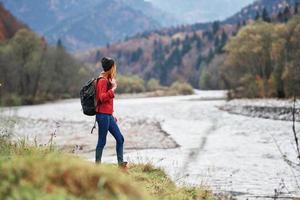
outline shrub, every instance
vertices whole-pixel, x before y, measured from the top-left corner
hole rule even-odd
[[[170,92],[173,94],[178,95],[183,94],[181,95],[186,95],[193,94],[194,93],[193,88],[190,84],[186,82],[181,82],[177,81],[173,83],[170,87]]]
[[[144,92],[145,90],[145,86],[144,80],[140,78],[137,76],[126,76],[120,75],[117,77],[118,85],[117,92],[120,93],[137,93]]]
[[[149,96],[158,96],[179,95],[186,95],[193,94],[193,88],[189,83],[176,81],[171,86],[167,87],[161,86],[158,80],[154,79],[150,79],[145,85],[145,81],[139,77],[135,75],[133,76],[119,75],[117,78],[118,85],[117,92],[121,94],[126,93],[135,93],[150,92]]]
[[[9,94],[5,96],[3,96],[0,100],[1,100],[0,105],[14,106],[18,106],[22,104],[23,102],[22,98],[18,95],[14,94]]]
[[[147,91],[155,91],[161,89],[162,87],[159,82],[159,81],[155,79],[151,79],[147,82],[146,87]]]

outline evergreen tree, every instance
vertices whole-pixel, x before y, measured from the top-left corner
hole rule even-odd
[[[239,21],[236,26],[237,32],[241,27],[241,22]]]
[[[196,46],[199,51],[203,46],[203,44],[201,38],[198,38],[196,42]]]
[[[197,41],[198,40],[198,36],[194,30],[191,40],[193,41]]]
[[[206,37],[208,41],[212,41],[213,39],[213,33],[210,31],[204,31],[203,35],[205,36],[203,37]]]
[[[283,19],[283,13],[280,11],[277,15],[277,21],[281,22],[285,21]]]
[[[222,53],[223,49],[223,48],[226,44],[228,40],[228,37],[225,31],[223,30],[222,32],[220,44],[218,49],[217,50],[218,53]]]
[[[206,61],[207,64],[210,63],[214,56],[214,52],[212,48],[211,47],[207,56]]]
[[[97,63],[97,62],[101,61],[102,56],[100,51],[98,49],[95,56],[95,63]]]
[[[173,38],[171,41],[171,45],[172,47],[176,45],[176,42]]]
[[[166,54],[164,55],[169,54],[170,50],[170,46],[169,45],[165,45],[164,50],[164,54]]]
[[[228,39],[228,36],[224,30],[222,32],[221,39],[221,43],[223,47],[226,43]]]
[[[138,49],[131,54],[131,57],[130,62],[137,62],[141,57],[143,53],[143,52],[142,48],[139,47]]]
[[[241,27],[241,23],[239,20],[236,25],[236,29],[233,31],[232,36],[236,36]]]
[[[179,46],[180,44],[180,39],[178,37],[175,42],[176,46]]]
[[[290,7],[288,6],[286,6],[283,12],[283,22],[285,22],[285,23],[290,19],[292,14],[291,15]]]
[[[195,65],[196,70],[199,70],[201,65],[203,61],[203,57],[200,53],[197,59],[196,66]]]
[[[178,47],[176,47],[171,54],[167,60],[165,64],[167,65],[165,67],[169,70],[173,69],[175,66],[179,66],[181,63],[181,57],[182,59],[181,53]]]
[[[242,22],[242,26],[246,26],[247,24],[246,20],[243,20]]]
[[[267,22],[271,22],[271,19],[268,12],[266,8],[264,8],[262,13],[262,17],[263,21]]]
[[[220,25],[219,21],[214,21],[212,25],[212,31],[214,35],[217,33],[220,27]]]
[[[256,12],[255,21],[256,21],[260,19],[260,13],[258,11]]]
[[[162,60],[163,58],[164,52],[162,51],[164,51],[162,42],[160,39],[159,41],[155,40],[154,43],[154,49],[152,55],[153,60]]]
[[[59,49],[64,49],[64,46],[61,39],[59,38],[57,41],[56,48]]]
[[[191,48],[191,43],[189,39],[188,35],[186,35],[184,41],[183,42],[181,54],[182,56],[186,54]]]
[[[216,36],[214,42],[215,49],[218,49],[220,44],[220,40],[218,36]]]

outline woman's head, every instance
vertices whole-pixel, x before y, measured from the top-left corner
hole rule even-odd
[[[104,71],[100,74],[103,76],[109,79],[111,79],[115,78],[116,74],[116,66],[115,61],[111,58],[106,57],[102,58],[101,62],[103,70]]]

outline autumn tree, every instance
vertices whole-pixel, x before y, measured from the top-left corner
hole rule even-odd
[[[286,64],[285,69],[283,74],[283,78],[285,83],[285,91],[288,96],[299,95],[300,95],[300,50],[299,52],[300,46],[300,40],[299,42],[300,34],[300,16],[297,16],[293,19],[288,22],[287,27],[288,34],[286,44]]]
[[[266,96],[268,89],[268,81],[271,75],[272,71],[272,67],[270,50],[272,45],[272,39],[273,25],[265,22],[260,21],[252,25],[249,25],[245,27],[239,32],[237,36],[233,37],[226,46],[225,48],[228,53],[225,65],[227,66],[226,72],[227,80],[233,84],[235,88],[242,87],[245,95],[254,97],[259,96]]]
[[[271,79],[271,83],[273,86],[273,90],[275,91],[270,91],[276,96],[280,98],[284,98],[286,95],[285,96],[284,86],[283,73],[286,65],[287,55],[286,47],[287,45],[287,40],[286,42],[288,32],[286,26],[282,24],[279,24],[274,27],[273,38],[273,40],[271,52],[274,68]]]
[[[241,30],[238,35],[232,38],[226,46],[227,56],[225,60],[225,64],[222,69],[225,79],[229,84],[237,96],[246,97],[290,97],[296,95],[300,95],[300,40],[300,16],[296,16],[287,23],[273,24],[260,21],[246,27]]]
[[[78,91],[83,79],[86,78],[87,72],[82,65],[66,52],[61,41],[58,40],[57,47],[47,46],[42,38],[40,38],[34,33],[23,28],[22,30],[18,31],[13,38],[0,46],[0,73],[1,93],[1,97],[0,98],[1,104],[7,104],[11,105],[18,104],[30,104],[59,98],[70,97],[74,97],[78,95]]]

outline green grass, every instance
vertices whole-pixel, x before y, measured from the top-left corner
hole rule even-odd
[[[175,185],[165,173],[163,170],[155,168],[150,164],[146,164],[144,165],[135,165],[130,168],[130,175],[135,181],[144,186],[150,195],[156,199],[180,200],[195,199],[206,199],[208,200],[213,199],[217,199],[212,194],[207,188],[183,187],[179,187]]]
[[[181,199],[215,199],[211,192],[204,188],[197,188],[177,187],[162,170],[154,168],[151,164],[141,165],[132,165],[126,174],[114,165],[97,165],[74,156],[61,152],[50,147],[40,147],[36,145],[31,146],[27,145],[25,140],[17,143],[8,142],[8,138],[0,137],[0,199],[23,200],[47,199],[60,200],[99,199],[143,200],[146,199]]]

